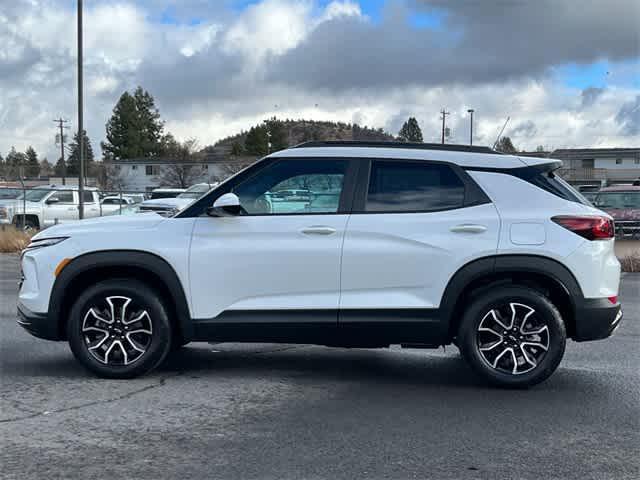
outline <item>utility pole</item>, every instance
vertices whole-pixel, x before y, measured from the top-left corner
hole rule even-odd
[[[81,221],[84,217],[84,185],[85,181],[84,162],[85,164],[83,117],[83,15],[83,4],[82,0],[78,0],[77,5],[77,32],[78,84],[78,135],[79,157],[79,218]]]
[[[467,111],[470,115],[470,136],[469,145],[472,146],[473,144],[473,121],[474,109],[468,109]]]
[[[445,128],[446,116],[451,114],[448,112],[443,108],[440,113],[441,113],[442,125],[442,138],[441,143],[445,145]]]
[[[52,121],[58,124],[60,131],[59,135],[60,135],[61,160],[62,162],[62,184],[66,186],[66,169],[64,143],[65,143],[64,130],[70,128],[64,125],[69,122],[61,118]]]

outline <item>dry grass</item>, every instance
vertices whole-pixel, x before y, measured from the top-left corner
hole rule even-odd
[[[12,226],[0,226],[0,253],[18,253],[27,246],[33,233],[30,234],[16,229]]]
[[[638,252],[633,254],[626,256],[620,259],[621,264],[624,272],[640,272],[640,252]]]

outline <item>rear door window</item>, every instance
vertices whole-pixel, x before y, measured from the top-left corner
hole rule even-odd
[[[424,212],[437,211],[464,207],[465,199],[465,185],[450,166],[439,164],[428,164],[423,162],[373,161],[372,163],[368,193],[365,208],[367,212]]]

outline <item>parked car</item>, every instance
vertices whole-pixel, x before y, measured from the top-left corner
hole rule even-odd
[[[23,190],[19,188],[4,187],[0,187],[0,200],[10,200],[18,198],[23,192]]]
[[[14,200],[0,200],[0,224],[11,224],[30,229],[39,229],[59,223],[63,223],[79,219],[79,194],[76,187],[50,185],[52,186],[36,187],[27,191]],[[93,188],[84,189],[85,218],[100,217],[99,192]]]
[[[100,377],[132,378],[155,369],[172,349],[191,341],[311,343],[336,347],[378,348],[396,344],[411,348],[433,348],[454,343],[475,372],[493,384],[511,387],[527,387],[547,379],[561,363],[567,339],[586,341],[609,337],[623,316],[618,296],[620,265],[615,255],[612,216],[593,207],[553,172],[562,165],[555,160],[498,154],[487,147],[394,143],[314,142],[272,154],[221,184],[171,218],[148,215],[97,219],[54,227],[35,236],[22,257],[23,280],[19,292],[18,323],[40,338],[68,341],[77,360]],[[293,207],[285,214],[272,211],[267,196],[291,184],[313,185],[314,194],[339,191],[339,199],[311,212]]]
[[[142,193],[127,193],[122,195],[125,197],[129,198],[134,201],[132,202],[137,204],[141,203],[146,200],[145,195]]]
[[[107,213],[103,213],[103,215],[111,216],[114,215],[131,215],[135,214],[140,213],[140,205],[135,203],[129,203],[131,204],[123,205],[122,207]]]
[[[102,215],[110,214],[111,213],[120,211],[124,207],[135,204],[134,200],[132,198],[124,196],[106,196],[101,202],[101,211]]]
[[[151,199],[172,198],[176,197],[182,193],[184,193],[186,189],[178,188],[156,188],[151,193]]]
[[[185,191],[174,198],[162,198],[146,200],[140,206],[140,212],[154,212],[167,217],[173,215],[209,191],[214,185],[207,183],[202,183],[191,186]]]
[[[620,237],[626,237],[628,236],[640,238],[640,186],[628,185],[618,185],[604,188],[600,191],[595,199],[595,206],[605,211],[612,216],[615,222],[616,232]]]

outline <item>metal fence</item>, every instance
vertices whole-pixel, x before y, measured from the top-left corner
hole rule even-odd
[[[0,225],[12,224],[19,228],[42,229],[59,223],[76,221],[80,219],[79,210],[79,189],[74,186],[35,186],[31,187],[23,186],[0,185]],[[100,190],[93,188],[84,188],[84,218],[89,218],[114,215],[125,215],[137,213],[138,207],[142,202],[150,197],[150,192],[126,190]]]

